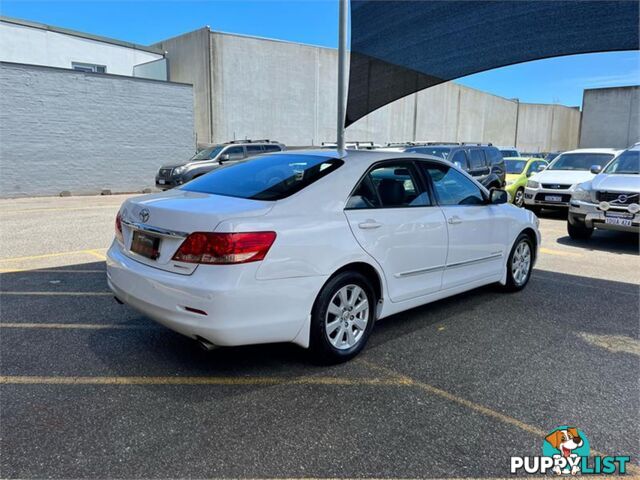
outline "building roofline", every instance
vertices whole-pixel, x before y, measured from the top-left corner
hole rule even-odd
[[[114,45],[152,53],[164,56],[164,50],[154,47],[146,46],[124,41],[77,31],[36,22],[9,17],[0,15],[0,22],[8,23],[27,27],[34,28],[77,37]]]
[[[76,75],[93,76],[97,78],[102,78],[102,77],[119,79],[124,80],[130,80],[138,82],[149,82],[174,85],[192,88],[194,86],[190,83],[178,82],[151,78],[105,73],[86,72],[68,68],[48,66],[49,65],[27,64],[23,63],[2,61],[0,59],[0,67],[11,67],[39,69],[53,71],[68,75]]]
[[[337,47],[331,47],[287,40],[271,38],[267,37],[245,34],[236,33],[209,29],[211,34],[219,34],[227,36],[241,37],[242,38],[260,40],[281,43],[296,45],[307,47],[329,50],[337,51]]]
[[[600,90],[611,89],[633,89],[640,88],[640,84],[635,84],[637,85],[629,85],[611,86],[597,87],[589,88],[585,88],[584,91]]]

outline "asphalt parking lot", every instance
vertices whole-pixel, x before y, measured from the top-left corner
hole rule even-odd
[[[532,279],[525,291],[508,295],[486,287],[380,321],[364,354],[348,364],[330,367],[313,365],[302,350],[289,344],[200,351],[192,341],[161,327],[112,299],[105,281],[104,254],[112,238],[115,213],[124,196],[0,200],[1,244],[0,256],[1,430],[1,478],[346,477],[408,478],[508,477],[510,455],[540,455],[544,435],[559,425],[575,425],[587,434],[593,453],[631,456],[637,470],[640,441],[638,414],[640,359],[639,321],[640,267],[637,236],[598,231],[588,244],[570,241],[562,215],[542,214],[543,245]]]

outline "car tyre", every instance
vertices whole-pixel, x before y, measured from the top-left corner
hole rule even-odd
[[[589,240],[593,233],[593,229],[585,226],[572,224],[569,222],[567,222],[567,230],[570,237],[574,240]]]
[[[517,189],[514,195],[514,197],[513,204],[521,209],[524,205],[524,188],[520,188],[518,189]]]
[[[521,233],[517,238],[512,247],[507,263],[507,274],[506,283],[502,289],[509,292],[514,292],[522,290],[526,286],[529,281],[533,267],[535,251],[533,242],[530,236],[525,233]]]
[[[312,310],[310,330],[310,350],[316,362],[323,364],[334,364],[348,361],[357,355],[365,346],[373,328],[377,301],[371,284],[365,276],[355,271],[346,271],[338,274],[329,280],[324,286],[317,297]]]

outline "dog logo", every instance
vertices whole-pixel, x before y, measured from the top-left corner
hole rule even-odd
[[[574,475],[581,471],[580,466],[581,457],[589,457],[589,444],[584,433],[575,427],[561,426],[552,431],[546,436],[543,445],[543,455],[547,457],[551,457],[555,459],[561,458],[566,460],[566,467],[562,468],[556,463],[552,471],[558,475],[566,473]]]

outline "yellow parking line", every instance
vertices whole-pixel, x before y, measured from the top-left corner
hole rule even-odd
[[[0,259],[0,262],[8,262],[30,260],[40,259],[70,255],[86,254],[90,254],[97,255],[97,251],[100,249],[86,249],[84,250],[71,251],[63,252],[59,252],[44,254],[28,256],[17,257],[7,258]]]
[[[87,250],[87,253],[95,256],[101,259],[102,260],[106,260],[106,256],[102,253],[95,249],[91,250]]]
[[[0,295],[25,296],[113,296],[113,293],[109,292],[84,292],[62,291],[58,292],[36,291],[1,291]]]
[[[96,269],[79,269],[75,270],[63,269],[4,269],[0,268],[0,274],[7,273],[29,272],[30,273],[77,273],[82,274],[101,273],[106,273],[106,270]]]
[[[363,359],[357,359],[358,362],[374,370],[404,381],[407,385],[413,385],[427,392],[461,405],[484,415],[492,417],[504,423],[511,425],[538,436],[544,437],[547,433],[542,430],[509,416],[469,400],[428,384],[413,379],[391,369],[373,363]]]
[[[373,370],[383,373],[392,377],[403,384],[417,387],[426,392],[440,397],[470,409],[484,415],[495,419],[501,422],[515,427],[532,434],[538,437],[545,438],[548,433],[541,429],[510,416],[497,411],[478,403],[469,400],[439,388],[411,378],[391,369],[371,362],[363,359],[354,360],[368,367]],[[640,473],[640,469],[634,465],[628,465],[628,472]],[[591,449],[592,455],[603,456],[607,454]]]
[[[346,386],[381,385],[403,385],[398,380],[379,378],[352,379],[341,377],[280,377],[276,376],[268,377],[249,376],[245,377],[226,377],[220,376],[208,377],[200,376],[190,377],[168,376],[118,376],[106,377],[88,376],[73,376],[69,377],[57,376],[0,376],[0,384],[16,384],[31,385],[35,384],[54,385],[241,385],[282,385],[286,384],[303,385],[342,385]]]
[[[70,323],[21,323],[23,322],[16,323],[4,322],[0,324],[0,328],[14,328],[18,329],[22,328],[27,329],[70,329],[89,330],[112,329],[144,329],[144,330],[156,328],[148,326],[140,325],[112,324],[92,324]]]
[[[571,256],[580,257],[584,255],[578,253],[552,249],[541,247],[539,250],[540,254],[541,253],[559,256]]]

